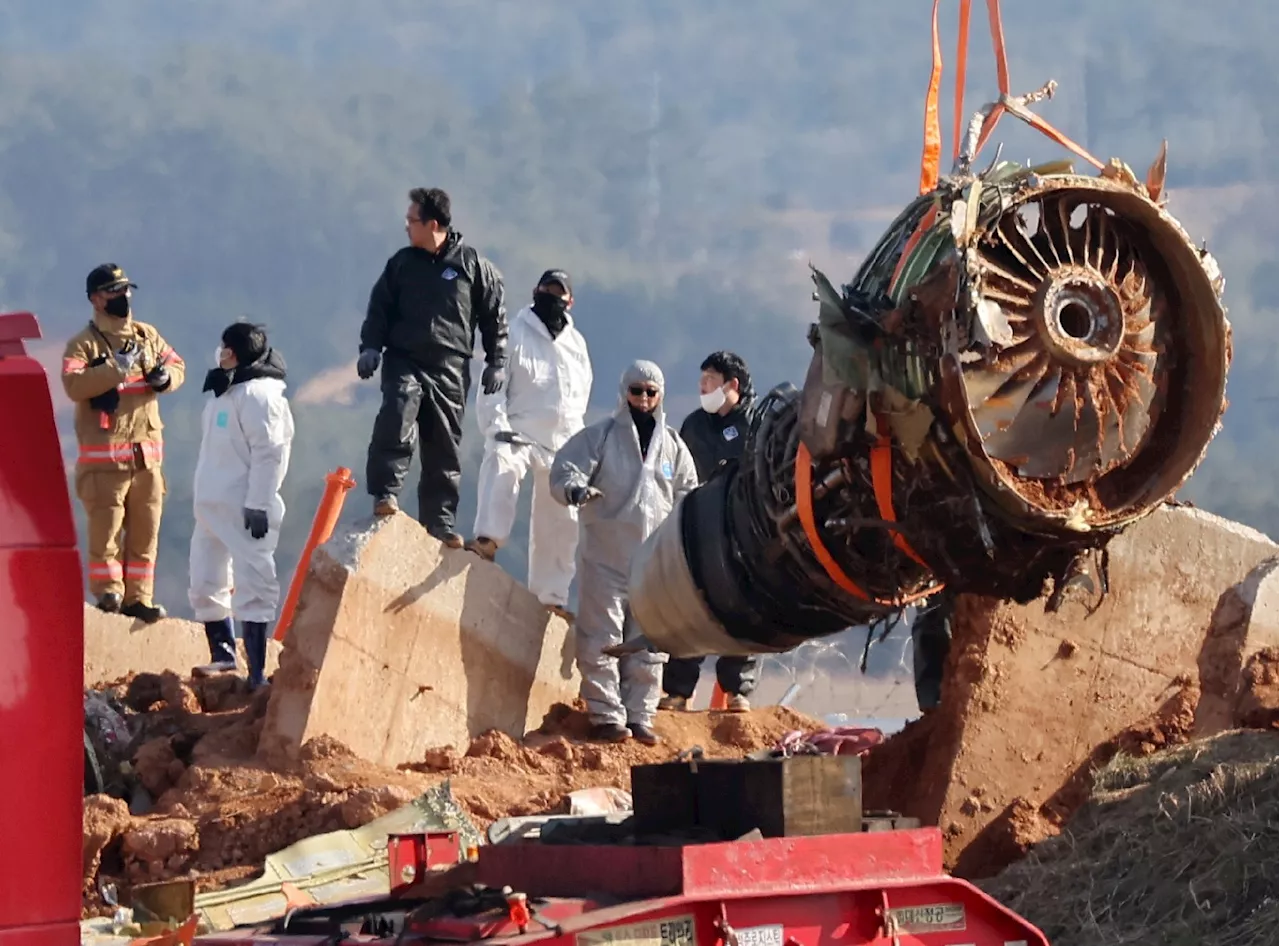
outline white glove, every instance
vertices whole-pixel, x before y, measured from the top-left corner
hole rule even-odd
[[[133,369],[137,364],[141,356],[141,351],[140,347],[128,341],[121,350],[115,353],[115,359],[120,370],[127,373]]]

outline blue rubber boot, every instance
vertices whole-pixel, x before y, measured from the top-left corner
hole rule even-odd
[[[251,689],[256,689],[265,684],[265,671],[267,636],[267,622],[243,622],[243,629],[244,642],[249,669],[249,684]]]
[[[230,617],[219,621],[205,622],[204,627],[211,657],[209,664],[194,668],[194,674],[202,676],[206,676],[218,673],[231,672],[236,669],[236,650],[234,628]]]

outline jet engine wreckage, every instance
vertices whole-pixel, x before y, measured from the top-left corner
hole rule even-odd
[[[819,315],[809,334],[814,356],[802,389],[783,383],[760,403],[740,461],[692,492],[636,555],[630,579],[632,613],[652,648],[677,656],[778,652],[855,625],[872,624],[941,589],[1027,602],[1094,568],[1105,587],[1105,546],[1112,537],[1168,500],[1192,475],[1219,426],[1231,353],[1218,265],[1163,207],[1164,149],[1143,183],[1115,158],[1096,176],[1078,175],[1067,161],[1030,168],[997,160],[981,174],[968,169],[976,131],[993,107],[976,116],[953,172],[907,206],[840,290],[814,269]],[[1024,104],[1052,93],[1052,85],[1021,100],[1002,96],[998,106],[1047,130]]]

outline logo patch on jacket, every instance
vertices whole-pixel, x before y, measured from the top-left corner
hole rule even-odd
[[[673,464],[668,460],[664,460],[661,467],[661,471],[664,478],[668,480],[672,479],[673,475]]]
[[[724,429],[722,433],[725,440],[730,442],[734,440],[739,436],[739,430],[735,427],[729,427]]]
[[[450,266],[442,272],[442,278],[448,281],[454,280],[458,276],[458,272]]]
[[[215,418],[215,423],[218,428],[226,428],[228,425],[228,411],[219,411]]]

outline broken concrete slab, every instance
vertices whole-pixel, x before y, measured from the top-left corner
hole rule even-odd
[[[1099,601],[1069,600],[1057,613],[1047,613],[1044,600],[1021,605],[963,596],[957,605],[941,707],[869,755],[863,789],[867,806],[892,808],[943,828],[947,863],[963,876],[983,876],[1012,859],[1038,834],[1052,833],[1087,795],[1092,767],[1120,748],[1155,748],[1167,740],[1218,732],[1236,726],[1243,690],[1266,678],[1253,655],[1276,645],[1275,568],[1277,545],[1259,532],[1192,508],[1165,506],[1109,544],[1109,593]]]
[[[208,663],[210,656],[203,626],[187,620],[168,618],[151,625],[117,614],[108,614],[86,603],[84,623],[84,685],[88,687],[118,680],[130,673],[173,671],[185,677],[196,666]],[[268,677],[276,671],[281,647],[278,643],[269,640],[266,669]],[[242,641],[237,640],[241,668],[247,666]]]
[[[554,703],[573,701],[578,691],[571,630],[562,619],[550,615],[532,594],[500,568],[467,551],[446,549],[406,514],[366,522],[316,549],[274,683],[258,751],[268,757],[294,757],[302,743],[321,734],[337,739],[366,760],[388,765],[419,761],[427,748],[447,744],[463,746],[485,730],[496,729],[518,738],[537,726]]]

